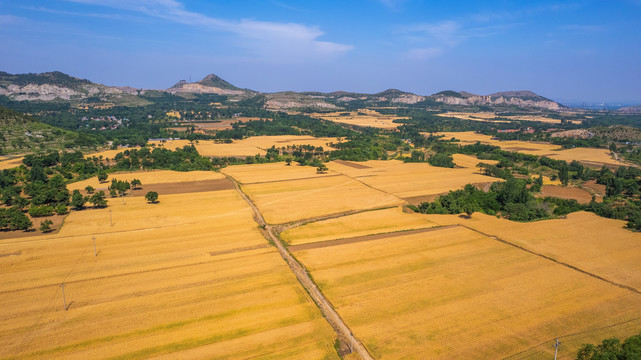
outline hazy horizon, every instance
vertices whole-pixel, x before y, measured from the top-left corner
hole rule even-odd
[[[342,91],[375,93],[391,88],[426,95],[445,90],[466,91],[482,95],[511,90],[528,90],[563,103],[641,103],[641,0],[558,3],[550,1],[500,2],[465,1],[449,4],[407,0],[365,0],[353,2],[248,1],[244,3],[164,0],[65,0],[51,1],[23,0],[19,4],[0,0],[0,70],[15,73],[58,71],[110,86],[132,86],[138,88],[168,88],[181,79],[197,81],[212,72],[234,85],[263,92],[292,91]]]

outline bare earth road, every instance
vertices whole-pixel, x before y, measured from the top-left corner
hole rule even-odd
[[[266,230],[266,236],[275,244],[281,255],[297,278],[300,283],[310,295],[319,308],[325,318],[337,334],[340,342],[348,347],[350,352],[357,353],[363,360],[374,360],[362,343],[354,336],[351,330],[335,310],[331,304],[316,285],[311,279],[301,264],[297,262],[283,245],[275,234],[275,230],[272,226],[267,224],[259,210],[246,194],[242,192],[237,181],[231,177],[227,175],[227,178],[233,183],[236,190],[251,207],[254,213],[254,217],[257,223]]]

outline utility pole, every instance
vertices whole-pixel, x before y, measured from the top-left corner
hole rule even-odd
[[[110,221],[110,225],[113,226],[112,215],[112,211],[110,207],[109,211]]]
[[[60,285],[62,290],[63,302],[64,307],[65,311],[67,311],[67,307],[66,302],[64,290],[64,283],[60,283],[62,284]]]
[[[556,338],[556,343],[554,344],[555,352],[554,356],[554,360],[558,359],[557,358],[558,349],[561,343],[560,343],[558,338]]]
[[[95,238],[96,240],[95,236],[92,236],[93,243],[94,253],[95,257],[97,257],[96,247],[95,242]]]

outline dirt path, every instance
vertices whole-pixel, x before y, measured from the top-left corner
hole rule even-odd
[[[276,236],[274,228],[266,223],[262,215],[259,210],[251,200],[241,190],[236,180],[227,175],[227,177],[234,185],[237,191],[250,206],[254,213],[254,217],[257,223],[266,230],[266,234],[269,238],[276,246],[281,256],[286,262],[300,283],[312,298],[325,318],[335,331],[342,345],[348,347],[345,350],[341,345],[341,352],[348,353],[355,353],[365,360],[374,360],[362,343],[354,336],[351,330],[335,310],[331,304],[316,285],[311,279],[306,271],[300,263],[296,261]]]

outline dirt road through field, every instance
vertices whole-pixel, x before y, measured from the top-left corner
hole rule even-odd
[[[312,280],[301,264],[290,254],[277,237],[272,227],[266,223],[260,211],[251,200],[241,189],[237,181],[230,176],[226,176],[234,185],[237,191],[250,206],[253,209],[255,221],[266,230],[266,234],[269,238],[275,244],[281,255],[297,278],[300,283],[310,295],[328,322],[336,332],[341,343],[346,345],[349,349],[348,353],[351,352],[358,354],[363,360],[374,360],[362,343],[354,336],[351,330],[335,310],[331,304]]]

